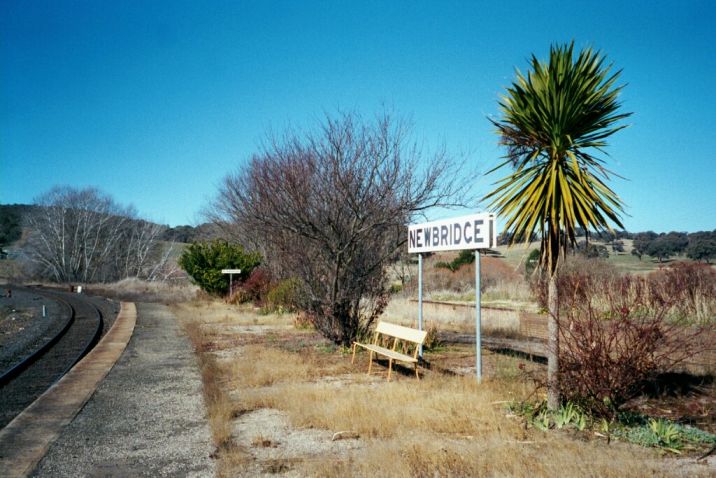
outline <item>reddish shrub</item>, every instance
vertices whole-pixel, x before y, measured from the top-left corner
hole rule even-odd
[[[252,302],[257,305],[263,305],[270,290],[273,284],[271,273],[267,269],[261,268],[256,268],[251,274],[248,279],[241,283],[236,294],[239,298],[239,302]]]
[[[560,346],[559,351],[561,392],[564,399],[576,402],[597,415],[613,417],[622,405],[642,392],[647,383],[659,373],[672,371],[700,350],[700,337],[706,329],[681,326],[666,317],[672,305],[672,300],[652,293],[649,279],[631,276],[598,278],[583,274],[561,276],[560,283],[569,292],[560,299],[563,314],[559,321]]]

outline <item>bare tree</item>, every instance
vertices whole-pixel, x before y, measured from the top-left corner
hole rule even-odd
[[[357,114],[343,114],[336,117],[327,117],[315,134],[289,133],[280,138],[270,138],[263,150],[238,172],[225,177],[214,206],[214,219],[241,232],[242,240],[263,253],[267,262],[279,276],[293,276],[302,279],[306,290],[306,302],[301,307],[312,316],[316,326],[327,338],[346,345],[369,327],[385,306],[386,266],[407,238],[406,225],[412,217],[432,207],[457,205],[463,200],[468,184],[466,175],[457,175],[461,165],[451,161],[443,151],[426,158],[415,144],[408,143],[408,125],[385,114],[368,123]]]
[[[27,219],[29,226],[34,230],[32,257],[44,267],[47,273],[56,280],[61,282],[76,281],[92,281],[101,271],[101,266],[111,251],[126,217],[125,211],[108,196],[93,188],[78,190],[68,187],[56,187],[37,198],[36,203],[39,207]]]
[[[122,246],[116,248],[115,257],[115,273],[122,278],[135,277],[151,279],[153,275],[152,271],[156,271],[163,267],[168,257],[160,243],[160,237],[167,227],[137,218],[132,209],[131,214],[132,220],[127,223],[122,232]]]
[[[25,219],[31,231],[29,256],[39,266],[39,270],[44,276],[59,282],[84,282],[109,281],[127,277],[147,277],[156,267],[156,263],[163,256],[159,237],[165,227],[138,219],[133,208],[120,206],[109,196],[94,188],[78,189],[64,186],[54,188],[36,199],[36,207]]]

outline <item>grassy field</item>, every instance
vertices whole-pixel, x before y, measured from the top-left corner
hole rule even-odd
[[[638,257],[631,254],[633,241],[629,239],[623,239],[625,252],[617,253],[613,251],[610,246],[607,246],[609,256],[606,260],[608,263],[614,265],[619,271],[627,273],[646,273],[654,271],[665,266],[671,261],[675,261],[690,260],[683,256],[678,256],[662,263],[648,256],[643,256],[641,260]],[[506,246],[500,246],[496,249],[508,264],[516,271],[520,272],[524,271],[524,265],[528,255],[533,250],[539,248],[539,242],[534,242],[529,244],[517,244],[510,247]],[[595,244],[605,245],[598,241],[594,241]]]
[[[421,370],[422,380],[418,381],[409,372],[399,373],[394,381],[386,382],[384,365],[376,368],[381,373],[367,376],[367,354],[361,353],[353,366],[349,354],[324,340],[312,330],[295,328],[292,315],[259,315],[253,308],[229,306],[221,302],[202,300],[172,306],[194,344],[202,370],[209,416],[213,433],[220,476],[387,476],[391,477],[446,476],[576,477],[713,476],[716,469],[687,459],[666,457],[662,452],[625,443],[608,441],[593,432],[561,431],[543,432],[530,427],[507,410],[506,403],[535,396],[533,387],[522,374],[525,367],[539,373],[540,367],[508,355],[485,353],[483,384],[477,384],[474,378],[474,351],[469,347],[450,346],[425,355],[432,369]]]

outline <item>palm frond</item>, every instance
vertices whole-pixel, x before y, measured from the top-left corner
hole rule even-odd
[[[604,152],[609,137],[627,126],[618,123],[632,115],[620,111],[619,96],[624,86],[617,85],[621,70],[611,73],[612,65],[606,63],[603,55],[588,48],[581,51],[575,61],[573,42],[567,45],[552,46],[547,64],[532,55],[526,75],[516,70],[516,78],[499,102],[502,117],[499,121],[490,120],[497,129],[501,144],[507,148],[506,159],[489,173],[509,166],[513,171],[495,183],[496,188],[484,198],[497,213],[505,219],[505,230],[513,238],[530,238],[536,231],[547,235],[547,242],[557,240],[557,244],[546,244],[540,261],[554,266],[557,262],[550,252],[566,248],[568,242],[574,242],[577,228],[602,230],[610,228],[610,222],[622,228],[621,217],[623,206],[621,200],[605,183],[613,173],[604,167],[604,160],[593,155],[590,151]]]

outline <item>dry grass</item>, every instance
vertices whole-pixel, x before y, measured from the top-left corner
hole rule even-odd
[[[338,476],[425,477],[444,476],[467,477],[603,477],[607,478],[676,476],[672,473],[665,471],[649,452],[616,446],[605,447],[601,442],[580,442],[570,439],[552,439],[546,436],[524,440],[505,440],[496,435],[458,440],[451,440],[424,433],[418,433],[398,439],[376,442],[356,456],[350,458],[308,462],[297,472],[301,476],[333,477]],[[709,476],[705,471],[700,476]]]
[[[196,299],[200,291],[198,287],[187,282],[183,282],[172,284],[167,282],[157,281],[149,282],[134,278],[129,278],[114,283],[102,284],[91,284],[84,287],[88,294],[90,293],[122,300],[156,302],[160,302],[166,304],[171,304],[192,301]]]
[[[442,331],[473,332],[475,327],[475,305],[469,306],[462,304],[446,304],[424,303],[423,308],[424,319],[427,327],[434,325]],[[483,307],[481,317],[482,330],[486,334],[510,335],[519,333],[520,325],[519,312],[514,310],[505,310]],[[414,300],[397,297],[392,297],[384,314],[386,320],[409,326],[417,326],[418,304]]]
[[[214,445],[218,448],[225,447],[230,441],[231,429],[230,424],[234,411],[234,407],[225,389],[222,385],[223,379],[223,371],[218,364],[216,358],[207,352],[207,340],[198,322],[187,322],[183,323],[185,331],[193,345],[198,356],[204,389],[204,394]]]
[[[277,345],[257,344],[242,347],[238,357],[227,360],[223,363],[227,384],[235,388],[253,388],[314,380],[324,375],[345,373],[350,371],[344,355],[339,352],[333,353],[321,352],[310,346],[301,347],[300,351],[288,351],[277,347]]]
[[[486,380],[479,386],[472,377],[448,376],[434,370],[425,372],[419,382],[408,373],[396,375],[396,381],[386,382],[384,376],[366,376],[367,354],[358,354],[358,364],[350,365],[350,356],[324,343],[314,333],[288,329],[293,317],[263,317],[247,309],[240,310],[218,303],[176,305],[173,310],[183,321],[200,357],[209,417],[217,450],[220,476],[247,476],[289,473],[293,476],[513,476],[517,477],[588,476],[612,477],[674,476],[673,472],[654,451],[618,443],[609,445],[599,438],[562,432],[543,433],[526,427],[505,411],[506,401],[526,398],[533,390],[518,371],[518,359],[489,353],[485,359],[490,365]],[[293,433],[325,430],[328,437],[341,430],[357,435],[361,446],[292,455],[285,449],[285,440],[264,429],[231,429],[235,418],[259,409],[274,409],[287,416]],[[445,351],[429,357],[430,362],[448,364],[467,350]],[[681,476],[709,476],[709,468],[691,468]],[[265,324],[264,332],[241,332],[252,329],[255,320]],[[468,352],[466,360],[475,360]]]
[[[189,302],[177,303],[172,305],[174,312],[185,320],[198,322],[204,325],[227,325],[236,326],[255,325],[288,326],[293,325],[293,314],[279,314],[275,313],[263,314],[256,308],[249,304],[231,305],[215,299],[204,296],[200,299]]]
[[[269,388],[253,390],[243,393],[242,409],[273,408],[287,411],[294,426],[332,430],[351,430],[363,437],[386,438],[411,435],[418,430],[448,437],[481,436],[494,433],[505,439],[515,439],[522,436],[523,430],[517,421],[504,422],[504,411],[500,405],[516,395],[497,383],[478,386],[473,378],[428,377],[420,382],[406,378],[395,382],[363,383],[346,383],[338,387],[334,384],[312,383],[291,383]]]

